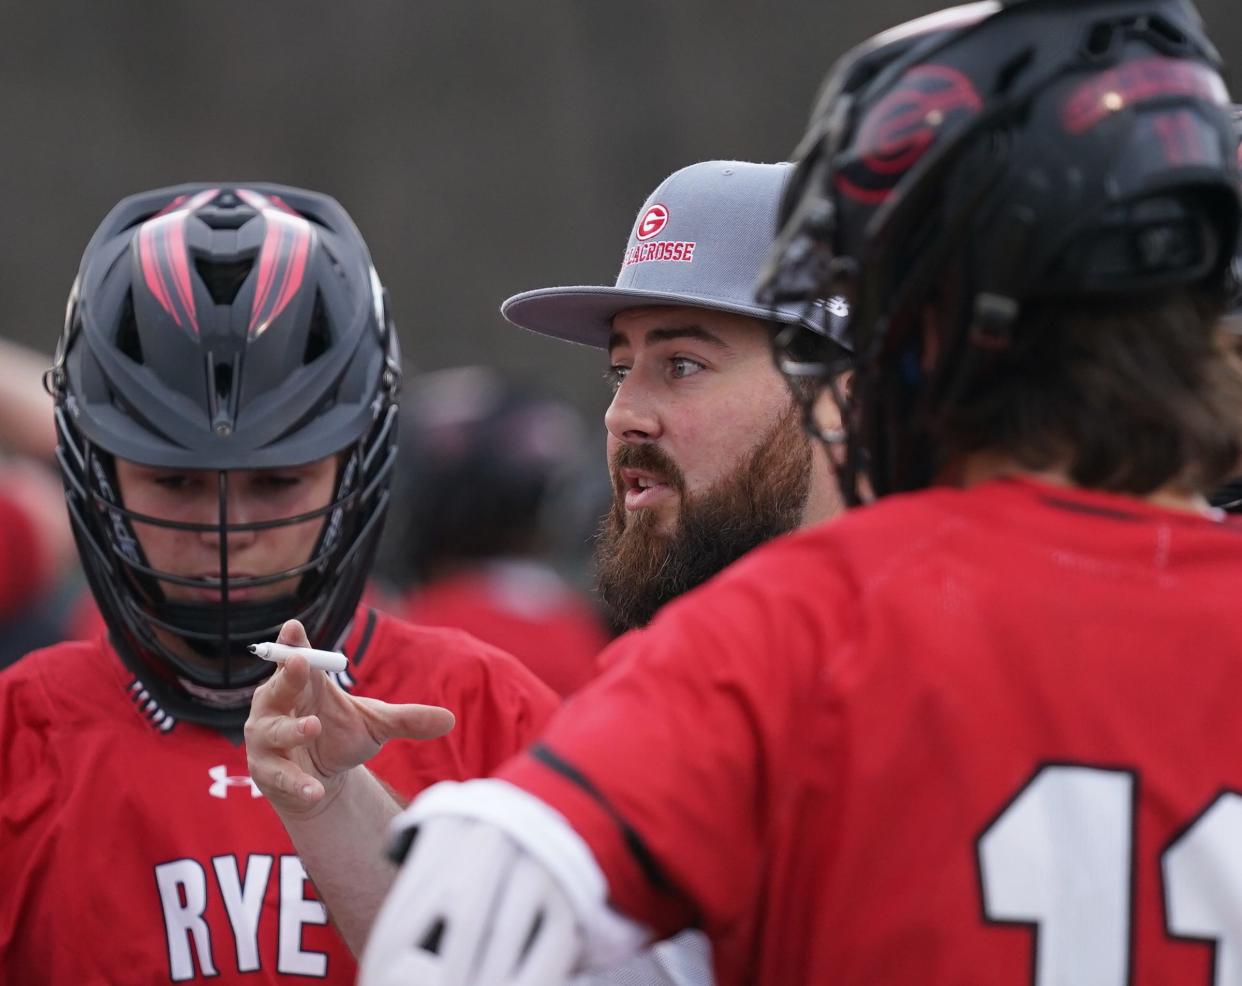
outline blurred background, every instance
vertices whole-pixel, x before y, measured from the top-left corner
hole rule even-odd
[[[5,207],[0,249],[0,336],[36,349],[38,366],[0,357],[5,392],[33,385],[60,329],[66,295],[87,237],[117,199],[137,190],[191,180],[261,179],[312,187],[335,195],[356,218],[390,292],[407,362],[421,372],[478,363],[502,371],[488,407],[461,407],[456,446],[492,448],[461,430],[518,400],[559,399],[580,416],[578,467],[534,454],[510,468],[511,487],[528,514],[530,476],[561,478],[562,498],[536,512],[556,517],[562,544],[542,547],[572,583],[584,586],[589,534],[608,494],[603,464],[604,355],[527,333],[504,324],[496,309],[505,296],[539,286],[612,282],[638,205],[666,174],[693,161],[714,158],[782,160],[797,142],[820,80],[836,56],[880,29],[941,7],[935,0],[871,0],[867,3],[716,0],[668,0],[414,3],[409,0],[188,0],[24,3],[0,0],[0,123],[4,152],[0,191]],[[1242,24],[1237,0],[1201,0],[1199,6],[1227,61],[1242,66]],[[64,525],[56,478],[9,473],[2,479],[7,495],[45,506]],[[39,458],[47,433],[0,406],[8,450]],[[394,519],[390,573],[409,566],[401,518]],[[447,447],[431,420],[413,425],[423,450]],[[71,563],[73,546],[64,539],[44,568]],[[435,469],[475,470],[478,459],[460,455]],[[428,386],[451,389],[470,377],[450,376]]]
[[[110,1],[103,3],[22,3],[0,0],[0,123],[5,234],[0,239],[0,333],[51,353],[79,255],[98,221],[118,198],[136,190],[188,180],[259,178],[319,188],[338,197],[360,225],[391,294],[409,362],[427,370],[465,363],[495,363],[541,383],[597,420],[606,403],[600,355],[507,327],[496,308],[512,292],[555,284],[612,282],[634,214],[649,191],[671,170],[707,157],[782,160],[796,144],[820,78],[836,55],[878,30],[943,5],[930,0],[806,3],[729,0],[668,0],[415,3],[404,0]],[[1242,24],[1237,0],[1201,0],[1199,6],[1227,59],[1242,63]]]

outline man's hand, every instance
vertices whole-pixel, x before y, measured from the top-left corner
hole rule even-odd
[[[386,741],[397,738],[434,739],[452,730],[455,719],[450,711],[435,706],[390,704],[370,698],[348,695],[323,672],[311,669],[303,657],[294,657],[281,666],[254,694],[245,732],[250,777],[282,816],[311,817],[324,809],[341,786],[346,772],[372,758]],[[293,646],[310,646],[303,625],[291,619],[282,628],[277,642]]]

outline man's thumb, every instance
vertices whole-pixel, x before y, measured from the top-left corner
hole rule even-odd
[[[299,647],[310,647],[310,643],[304,627],[297,619],[289,619],[282,626],[277,639],[278,643],[285,645]]]

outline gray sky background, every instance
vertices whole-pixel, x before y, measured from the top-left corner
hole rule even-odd
[[[197,179],[259,178],[315,187],[339,197],[362,227],[393,300],[408,359],[420,369],[489,361],[541,382],[596,417],[605,405],[602,355],[508,328],[495,310],[504,296],[552,284],[611,282],[635,211],[657,181],[684,164],[705,158],[782,159],[795,145],[820,78],[836,55],[878,30],[941,5],[923,0],[801,3],[728,0],[562,0],[419,3],[411,0],[118,0],[32,3],[0,0],[0,190],[5,208],[0,250],[0,333],[50,352],[62,319],[64,299],[86,239],[115,199],[142,188]],[[1203,0],[1200,7],[1227,59],[1242,67],[1242,19],[1237,0]]]

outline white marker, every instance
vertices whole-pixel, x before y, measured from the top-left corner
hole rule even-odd
[[[343,654],[304,647],[298,647],[274,643],[250,644],[249,651],[262,659],[281,664],[296,655],[304,656],[311,667],[327,671],[341,672],[346,670],[347,660]]]

